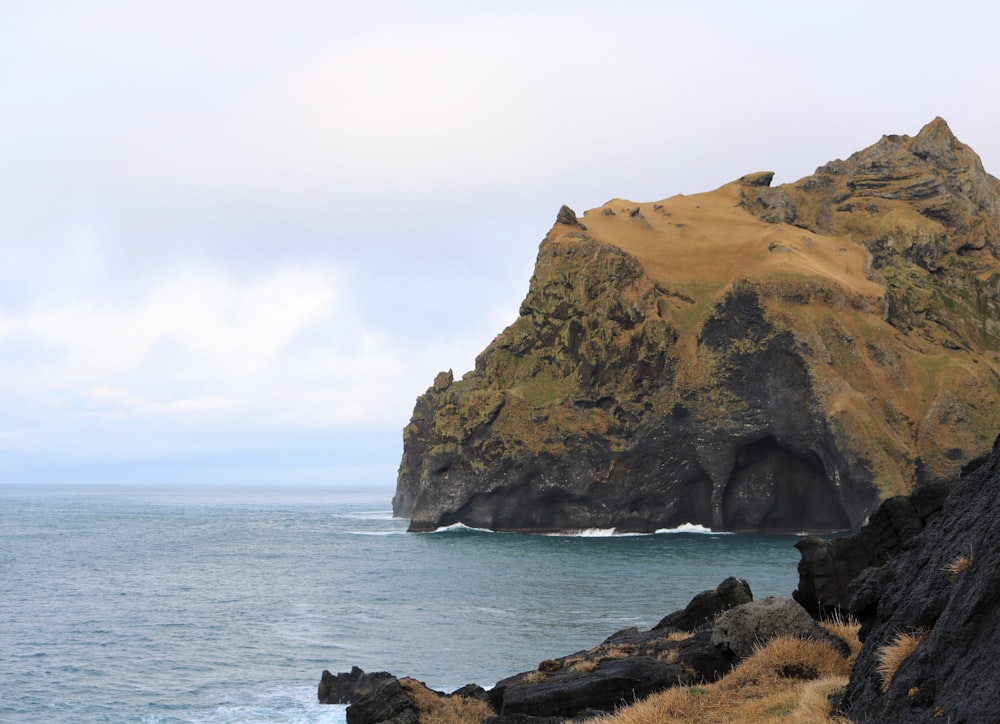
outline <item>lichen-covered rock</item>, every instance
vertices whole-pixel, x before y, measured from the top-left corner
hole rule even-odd
[[[862,623],[863,646],[852,672],[846,699],[852,721],[860,723],[945,721],[970,723],[996,721],[1000,687],[995,663],[1000,644],[1000,511],[1000,445],[996,445],[989,462],[964,477],[950,493],[940,514],[919,534],[912,539],[902,556],[856,581],[851,608]],[[898,635],[912,635],[917,647],[890,669],[882,666]]]
[[[756,649],[777,637],[788,636],[827,642],[846,656],[850,649],[845,642],[827,632],[794,600],[772,597],[767,597],[729,609],[714,622],[711,639],[713,644],[723,652],[730,655],[737,661],[750,657]]]
[[[987,450],[1000,420],[1000,182],[985,172],[978,158],[938,118],[914,137],[891,136],[796,183],[771,188],[769,174],[753,174],[711,192],[643,204],[618,199],[585,214],[586,225],[572,224],[568,210],[543,240],[521,315],[479,355],[474,370],[460,379],[444,374],[418,399],[405,434],[394,509],[417,532],[455,523],[498,530],[549,531],[600,527],[649,532],[690,522],[721,530],[817,532],[860,527],[882,499],[910,492],[914,483],[954,480],[963,465]]]

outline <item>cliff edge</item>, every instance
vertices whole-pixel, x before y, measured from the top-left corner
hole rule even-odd
[[[614,200],[579,217],[565,206],[543,241],[520,316],[477,357],[475,369],[459,379],[442,372],[417,402],[405,434],[394,509],[416,532],[456,523],[496,530],[546,531],[600,528],[648,532],[692,522],[720,530],[816,532],[859,527],[879,501],[925,482],[954,480],[963,464],[989,450],[1000,418],[1000,184],[939,118],[913,136],[888,136],[844,161],[832,161],[798,182],[772,188],[772,173],[753,173],[710,192],[649,203]]]

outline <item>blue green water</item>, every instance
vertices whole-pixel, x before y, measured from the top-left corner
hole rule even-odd
[[[0,721],[289,722],[342,722],[343,708],[317,705],[314,694],[322,670],[345,671],[354,665],[418,678],[435,688],[451,690],[471,681],[487,687],[507,675],[535,667],[538,661],[596,645],[613,632],[631,625],[646,628],[731,574],[747,579],[755,595],[789,596],[797,581],[795,537],[669,533],[646,536],[543,537],[456,530],[407,535],[405,521],[391,519],[391,491],[348,492],[324,489],[140,487],[0,486]]]

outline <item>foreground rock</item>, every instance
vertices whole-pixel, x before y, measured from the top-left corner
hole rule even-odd
[[[854,722],[921,722],[925,721],[978,722],[997,721],[1000,681],[995,664],[1000,645],[1000,508],[1000,446],[995,446],[989,462],[962,479],[950,494],[940,514],[911,543],[900,557],[880,569],[873,569],[855,582],[851,608],[862,624],[861,634],[864,645],[853,670],[846,700]],[[917,645],[897,666],[887,667],[891,653],[902,651],[906,643]]]
[[[816,618],[824,619],[848,613],[849,585],[869,567],[880,566],[897,557],[902,553],[907,542],[918,533],[940,512],[950,488],[947,484],[925,485],[909,496],[896,496],[884,501],[871,516],[867,524],[856,534],[831,540],[810,536],[795,543],[802,557],[798,565],[799,585],[792,597]]]
[[[640,204],[616,199],[580,217],[564,208],[542,244],[521,314],[477,359],[475,369],[460,380],[443,372],[417,401],[407,429],[393,512],[418,532],[456,523],[496,530],[543,531],[600,528],[647,532],[691,522],[721,530],[816,532],[859,528],[882,499],[910,492],[914,484],[955,479],[964,463],[988,450],[1000,418],[1000,264],[1000,182],[985,172],[978,157],[938,118],[913,137],[891,136],[794,184],[771,189],[769,173],[752,174],[709,193]]]
[[[347,720],[349,724],[417,724],[419,718],[416,704],[402,687],[399,680],[394,676],[386,672],[367,674],[358,667],[353,667],[350,673],[334,675],[327,671],[323,671],[318,690],[319,702],[325,704],[349,704]]]
[[[801,606],[790,600],[769,598],[754,603],[747,582],[730,577],[717,588],[697,595],[687,607],[664,618],[691,627],[687,629],[661,624],[647,632],[632,628],[618,632],[596,647],[559,658],[542,660],[536,669],[503,679],[487,692],[472,684],[450,695],[488,702],[493,714],[482,718],[483,723],[500,724],[582,721],[601,715],[668,688],[716,681],[756,647],[780,635],[823,640],[846,652],[846,645],[820,628]],[[398,679],[386,673],[367,674],[356,668],[349,673],[336,675],[324,670],[319,689],[319,700],[324,703],[348,703],[349,724],[400,724],[413,721],[431,707],[441,707],[449,695],[430,690],[411,679]]]

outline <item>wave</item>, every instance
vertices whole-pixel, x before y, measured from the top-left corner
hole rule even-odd
[[[450,525],[441,527],[429,532],[437,534],[442,533],[492,533],[496,532],[489,529],[472,527],[466,525],[462,523],[456,523]]]
[[[619,533],[616,528],[588,528],[590,529],[573,530],[549,533],[544,535],[555,537],[579,537],[592,538],[623,537],[641,535],[641,533]]]
[[[684,523],[674,528],[657,529],[654,534],[673,534],[678,533],[697,534],[720,535],[733,535],[729,532],[719,531],[715,531],[707,527],[698,524]]]
[[[649,533],[629,531],[620,531],[616,528],[596,528],[578,529],[544,533],[543,536],[550,537],[610,538],[616,538],[668,534],[733,535],[729,532],[717,531],[699,524],[684,523],[674,528],[662,528]],[[457,523],[435,529],[430,533],[485,533],[492,534],[498,532],[488,529],[468,526],[462,523]]]

